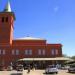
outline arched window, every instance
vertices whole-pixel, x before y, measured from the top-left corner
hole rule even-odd
[[[55,50],[56,55],[58,55],[58,49]]]
[[[5,55],[5,50],[3,50],[3,55]]]
[[[55,55],[55,49],[52,49],[51,52],[52,55]]]
[[[19,50],[17,48],[16,53],[16,55],[19,55]]]
[[[15,50],[12,50],[12,55],[15,55]]]
[[[45,49],[38,49],[38,55],[45,55]]]
[[[4,17],[2,17],[2,22],[4,22]]]
[[[0,55],[5,55],[5,50],[1,50],[0,48]]]
[[[8,22],[8,17],[6,17],[6,22]]]
[[[42,54],[41,49],[38,49],[38,55],[41,55]]]
[[[25,50],[25,55],[28,55],[28,50]]]
[[[43,55],[45,55],[45,49],[43,49],[42,52]]]
[[[27,49],[26,51],[25,49],[25,55],[32,55],[32,50],[31,49]]]
[[[32,55],[32,50],[30,48],[29,53],[29,55]]]
[[[2,17],[2,22],[8,22],[8,17]]]
[[[12,55],[19,55],[19,50],[18,49],[16,50],[13,49],[12,51]]]

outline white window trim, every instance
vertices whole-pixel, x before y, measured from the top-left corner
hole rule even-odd
[[[32,55],[32,50],[31,49],[27,49],[26,51],[25,49],[25,55]]]
[[[12,50],[12,55],[15,55],[15,50]]]
[[[45,55],[45,49],[42,50],[42,55]]]
[[[5,50],[1,50],[0,48],[0,55],[5,55],[6,54]]]
[[[29,55],[32,55],[32,50],[29,50]]]
[[[42,55],[42,53],[41,49],[38,49],[38,55]]]
[[[0,56],[2,54],[2,50],[0,48]]]
[[[28,50],[25,50],[25,55],[28,55]]]
[[[58,49],[55,49],[55,54],[58,55],[59,54]]]
[[[17,49],[18,50],[14,50],[16,51],[16,55],[19,55],[19,50]]]
[[[55,49],[51,49],[51,54],[54,55],[55,55]]]
[[[5,55],[6,54],[4,49],[3,51],[3,55]]]

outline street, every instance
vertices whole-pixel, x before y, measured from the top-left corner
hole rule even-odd
[[[27,73],[27,70],[23,70],[22,72],[16,71],[0,71],[0,75],[17,75],[18,72],[18,75],[71,75],[75,75],[75,73],[68,73],[67,70],[59,70],[58,74],[44,74],[44,70],[31,70],[30,73]],[[22,73],[23,74],[21,74],[21,73]]]

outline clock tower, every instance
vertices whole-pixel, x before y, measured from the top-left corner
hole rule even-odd
[[[11,10],[10,3],[8,2],[5,7],[5,9],[1,12],[0,13],[0,45],[4,46],[5,45],[11,45],[12,44],[13,36],[13,32],[14,28],[13,23],[14,25],[15,16],[13,12]]]

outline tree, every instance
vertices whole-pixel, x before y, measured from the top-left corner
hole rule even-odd
[[[75,56],[72,56],[71,59],[75,60]]]

